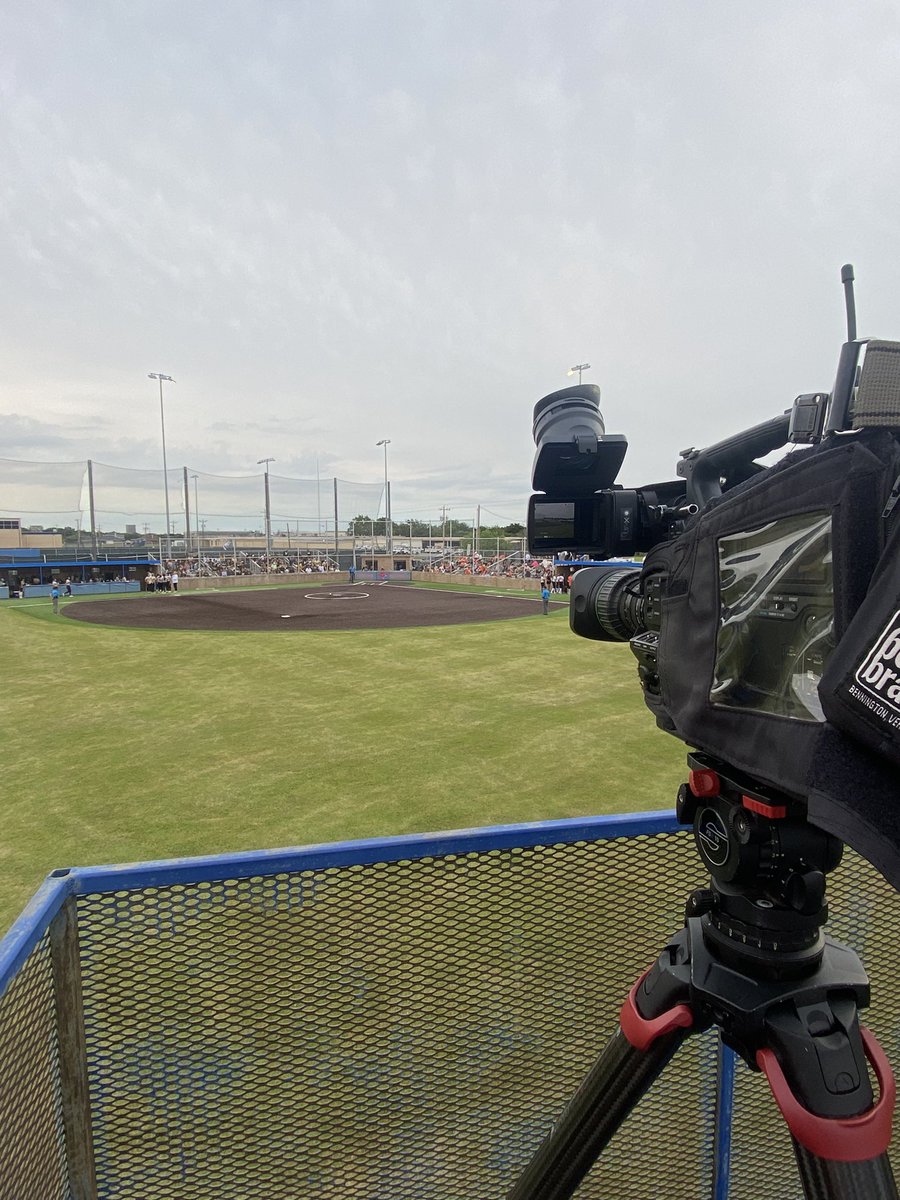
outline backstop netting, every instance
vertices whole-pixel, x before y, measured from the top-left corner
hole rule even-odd
[[[155,470],[126,468],[95,462],[35,463],[0,458],[0,516],[20,517],[24,525],[69,526],[85,532],[134,528],[137,535],[165,533],[167,504],[170,533],[179,537],[196,530],[265,532],[266,502],[266,473],[227,476],[210,474],[182,466]],[[355,517],[384,517],[385,493],[384,483],[359,483],[333,478],[298,479],[270,473],[268,478],[270,522],[273,534],[349,532]]]
[[[643,818],[562,822],[137,867],[76,870],[48,883],[0,952],[0,1198],[102,1197],[108,1200],[231,1200],[236,1198],[362,1200],[501,1200],[617,1026],[618,1011],[630,986],[681,923],[684,898],[704,878],[691,837],[663,813]],[[695,1200],[710,1193],[714,1173],[731,1152],[730,1200],[781,1200],[802,1194],[787,1133],[761,1076],[738,1069],[733,1128],[715,1125],[723,1056],[714,1031],[689,1039],[582,1185],[578,1198]],[[871,973],[874,999],[865,1021],[896,1058],[900,993],[889,962],[899,926],[894,893],[866,863],[850,853],[831,883],[832,933],[855,944]]]

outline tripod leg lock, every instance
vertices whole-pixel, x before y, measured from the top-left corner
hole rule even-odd
[[[622,1006],[619,1019],[621,1031],[630,1044],[637,1050],[644,1052],[659,1038],[672,1033],[677,1029],[690,1029],[694,1024],[694,1015],[688,1004],[677,1004],[673,1007],[652,1018],[645,1018],[639,1010],[637,1001],[638,993],[650,971],[636,981]]]
[[[861,1033],[865,1054],[877,1078],[880,1094],[875,1104],[867,1112],[851,1117],[822,1117],[807,1110],[795,1096],[773,1051],[765,1047],[756,1053],[756,1064],[766,1076],[775,1099],[792,1135],[801,1146],[822,1159],[845,1162],[869,1161],[886,1152],[891,1140],[893,1111],[896,1095],[896,1084],[888,1061],[878,1042],[867,1029],[861,1028]]]

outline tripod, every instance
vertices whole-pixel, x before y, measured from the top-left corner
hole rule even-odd
[[[636,982],[620,1011],[620,1025],[554,1128],[508,1194],[507,1200],[565,1200],[573,1195],[598,1156],[689,1035],[717,1026],[725,1043],[765,1076],[789,1129],[806,1200],[897,1200],[898,1193],[888,1157],[895,1086],[890,1067],[877,1041],[858,1023],[858,1009],[869,1003],[869,982],[855,952],[822,933],[827,914],[824,877],[840,863],[843,843],[807,824],[801,807],[783,797],[760,790],[748,777],[705,755],[690,754],[690,782],[678,791],[678,820],[693,827],[698,850],[711,875],[711,887],[693,893],[687,902],[685,926],[671,939],[652,968]],[[876,1075],[880,1094],[875,1100],[866,1064]]]

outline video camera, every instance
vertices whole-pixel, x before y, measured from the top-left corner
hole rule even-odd
[[[765,804],[801,806],[810,823],[852,845],[900,889],[900,505],[900,343],[857,338],[852,266],[842,268],[848,329],[832,391],[800,395],[786,413],[707,448],[683,451],[673,480],[628,490],[614,483],[628,447],[624,435],[606,435],[595,385],[568,388],[545,397],[534,408],[535,456],[527,535],[532,554],[608,560],[645,554],[641,569],[613,563],[576,570],[570,598],[570,627],[582,637],[631,642],[646,702],[661,727],[704,755],[733,764],[739,777],[754,781]],[[788,445],[794,449],[768,469],[756,459]]]

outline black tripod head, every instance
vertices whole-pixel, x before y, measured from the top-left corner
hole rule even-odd
[[[826,876],[840,864],[844,845],[835,837],[809,824],[803,806],[707,754],[689,754],[690,780],[678,790],[677,811],[680,822],[693,825],[697,850],[711,877],[709,888],[694,891],[687,903],[687,917],[703,916],[703,937],[721,960],[751,974],[774,979],[796,978],[815,969],[821,960],[828,909],[825,897]]]

